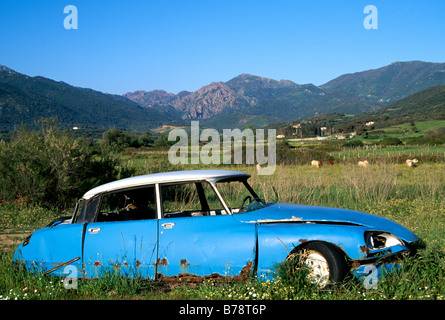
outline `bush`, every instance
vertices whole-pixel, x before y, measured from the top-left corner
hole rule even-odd
[[[30,204],[37,204],[62,210],[72,205],[74,201],[90,188],[102,183],[114,180],[121,175],[130,175],[130,171],[120,168],[118,160],[111,155],[94,155],[86,139],[72,137],[68,132],[62,131],[54,121],[45,120],[41,124],[41,130],[33,131],[22,128],[17,131],[9,143],[0,140],[0,198],[10,202],[20,198],[22,202]]]
[[[440,145],[445,144],[445,128],[441,128],[435,131],[429,132],[424,136],[413,138],[407,141],[407,144],[414,145]]]
[[[363,143],[361,140],[353,140],[349,141],[343,144],[343,147],[363,147],[364,144]]]
[[[279,165],[292,165],[301,164],[299,165],[309,164],[313,160],[317,160],[325,162],[333,161],[335,159],[326,152],[326,151],[318,149],[310,149],[306,150],[302,149],[297,149],[291,146],[285,141],[281,141],[277,143],[276,150],[276,163]]]
[[[387,137],[381,140],[379,144],[383,146],[400,145],[404,144],[403,143],[400,139],[391,137]]]

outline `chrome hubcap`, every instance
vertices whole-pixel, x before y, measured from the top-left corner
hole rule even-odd
[[[328,264],[326,259],[322,255],[315,251],[310,250],[306,253],[304,265],[308,267],[310,272],[308,278],[310,282],[322,288],[328,284],[329,278],[330,273]]]

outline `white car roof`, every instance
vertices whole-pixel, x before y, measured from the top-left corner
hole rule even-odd
[[[189,170],[187,171],[178,171],[159,173],[137,176],[114,181],[97,187],[90,190],[83,195],[82,199],[89,199],[100,193],[141,186],[160,183],[178,182],[187,181],[194,181],[203,180],[215,182],[221,179],[243,177],[249,177],[251,175],[243,172],[227,170]]]

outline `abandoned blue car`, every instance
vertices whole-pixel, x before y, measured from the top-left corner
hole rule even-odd
[[[58,219],[29,236],[17,249],[14,256],[14,262],[24,264],[29,271],[66,276],[65,266],[75,267],[78,277],[93,278],[116,272],[129,277],[143,277],[151,279],[189,275],[204,277],[215,275],[234,278],[244,276],[271,277],[281,262],[297,257],[308,267],[310,280],[321,287],[340,281],[350,272],[368,284],[379,279],[386,271],[391,271],[400,256],[411,253],[418,238],[405,227],[384,218],[360,212],[334,208],[276,203],[268,203],[261,199],[248,183],[249,174],[236,171],[218,170],[194,170],[151,174],[124,179],[102,185],[87,192],[78,202],[72,217]]]

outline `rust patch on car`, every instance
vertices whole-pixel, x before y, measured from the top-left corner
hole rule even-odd
[[[160,275],[159,281],[160,280],[161,282],[172,283],[180,282],[193,283],[198,283],[202,282],[207,279],[208,279],[208,277],[204,277],[188,273],[179,273],[178,275],[172,276],[168,276]],[[221,276],[215,273],[215,276],[219,277],[223,277]]]
[[[360,246],[361,251],[367,254],[368,256],[370,252],[370,249],[368,247],[364,246]]]
[[[232,282],[245,282],[251,278],[253,264],[250,260],[242,269],[239,275],[233,276],[224,276],[218,273],[212,273],[211,275],[201,276],[185,272],[174,276],[166,276],[162,274],[158,274],[159,281],[166,283],[201,283],[207,281],[215,283]],[[191,265],[184,259],[181,262],[181,264]]]
[[[233,277],[233,280],[237,281],[244,282],[250,278],[252,273],[252,265],[253,265],[251,261],[249,261],[246,266],[244,266],[239,275]]]
[[[93,265],[97,267],[102,265],[103,264],[98,261],[95,261],[94,263],[95,264]]]
[[[159,257],[157,260],[157,265],[166,266],[167,266],[168,262],[166,258],[162,259],[162,261]]]
[[[179,268],[180,266],[180,271],[183,273],[189,273],[189,269],[190,263],[188,263],[186,259],[182,259],[180,262]]]

